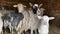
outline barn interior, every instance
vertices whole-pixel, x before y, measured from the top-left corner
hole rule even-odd
[[[60,0],[0,0],[0,11],[3,15],[4,14],[12,12],[17,12],[18,11],[17,8],[14,8],[13,5],[21,3],[25,5],[29,8],[29,2],[31,2],[33,4],[41,4],[42,2],[43,6],[42,7],[47,10],[44,11],[44,15],[45,13],[46,15],[55,17],[55,19],[49,22],[51,23],[48,25],[50,25],[49,30],[49,34],[60,34]],[[3,9],[3,7],[4,7],[4,8]],[[7,34],[7,33],[6,32],[6,34]]]

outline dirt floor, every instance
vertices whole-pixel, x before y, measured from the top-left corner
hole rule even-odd
[[[60,34],[60,30],[57,26],[53,25],[50,25],[50,29],[49,34]],[[17,32],[13,33],[16,34],[17,34]],[[6,33],[4,34],[8,34],[10,33]]]
[[[50,30],[49,34],[60,34],[60,28],[56,27],[58,26],[52,25],[50,26]]]

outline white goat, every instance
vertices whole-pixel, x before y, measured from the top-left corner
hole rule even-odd
[[[3,22],[1,16],[2,18],[2,14],[0,12],[0,34],[3,34],[3,29],[2,31],[3,26]]]
[[[49,17],[45,15],[44,16],[40,17],[42,16],[38,16],[41,18],[38,18],[42,20],[41,21],[39,28],[38,26],[38,30],[39,34],[48,34],[49,32],[49,20],[55,19],[53,18],[55,17]]]

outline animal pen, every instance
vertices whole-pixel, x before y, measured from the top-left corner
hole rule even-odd
[[[60,0],[0,0],[0,34],[60,34],[60,1],[59,3]]]

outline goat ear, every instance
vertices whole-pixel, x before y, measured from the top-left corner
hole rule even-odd
[[[19,5],[13,5],[13,7],[17,7]]]
[[[13,5],[13,7],[17,7],[21,5],[24,7],[27,7],[25,5],[19,4],[17,5]]]
[[[45,10],[47,10],[43,8],[39,8],[44,11]]]
[[[31,6],[33,6],[33,4],[31,3],[28,4]]]
[[[55,17],[49,17],[49,20],[55,19]]]
[[[44,4],[40,4],[39,7],[40,7]]]
[[[42,16],[38,16],[37,15],[38,19],[42,19]]]

